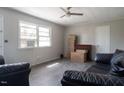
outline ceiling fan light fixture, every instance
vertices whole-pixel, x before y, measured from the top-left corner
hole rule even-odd
[[[65,9],[61,7],[60,9],[65,12],[65,15],[60,17],[61,18],[65,17],[78,16],[83,16],[83,13],[73,13],[69,10],[73,7],[67,7],[67,9]]]
[[[67,13],[66,17],[70,17],[72,15],[68,14]]]

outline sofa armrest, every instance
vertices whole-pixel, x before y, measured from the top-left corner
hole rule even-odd
[[[99,74],[98,73],[86,72],[72,71],[66,71],[64,74],[63,78],[61,82],[62,82],[62,85],[68,85],[72,86],[70,85],[75,86],[73,85],[82,86],[120,86],[124,85],[124,79],[119,78],[121,77],[116,77],[111,75]]]
[[[2,55],[0,55],[0,65],[6,64],[5,63],[4,59]]]
[[[0,86],[4,85],[5,86],[24,86],[29,85],[29,74],[31,70],[30,68],[30,64],[28,63],[16,63],[14,64],[10,64],[0,65]]]
[[[113,54],[109,54],[101,53],[97,53],[95,59],[96,64],[97,63],[110,64],[110,62],[113,56]]]

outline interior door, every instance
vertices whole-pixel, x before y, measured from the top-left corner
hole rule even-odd
[[[3,18],[4,17],[0,16],[0,55],[4,55],[4,50],[3,52],[4,48],[4,44],[3,41],[4,43],[3,38]]]
[[[96,52],[99,53],[109,53],[110,51],[110,26],[108,25],[103,25],[105,26],[100,26],[96,27]]]

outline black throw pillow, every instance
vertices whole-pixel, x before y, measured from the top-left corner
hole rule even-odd
[[[120,53],[124,53],[124,50],[118,49],[116,49],[114,55],[112,56],[115,56],[119,54]]]
[[[120,76],[124,77],[124,53],[119,53],[115,55],[114,55],[111,60],[111,67],[110,74],[118,76]]]

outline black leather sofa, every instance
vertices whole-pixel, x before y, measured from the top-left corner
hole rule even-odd
[[[0,86],[28,86],[29,84],[29,74],[31,70],[30,68],[30,64],[28,63],[19,63],[9,64],[5,64],[5,62],[3,56],[0,56]]]
[[[96,54],[96,56],[95,65],[91,66],[88,70],[84,72],[82,71],[75,71],[69,70],[64,72],[63,79],[62,77],[61,84],[64,86],[123,86],[124,84],[124,51],[119,50],[115,50],[117,51],[113,54]]]

